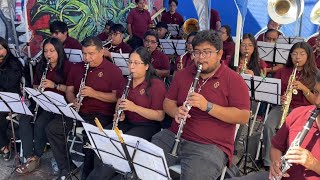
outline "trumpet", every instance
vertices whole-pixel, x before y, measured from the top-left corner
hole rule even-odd
[[[132,80],[132,76],[131,73],[128,77],[128,81],[126,85],[125,89],[121,97],[121,101],[122,100],[128,99],[127,98],[129,91],[130,84]],[[123,109],[119,107],[118,106],[116,113],[116,118],[114,122],[113,121],[113,125],[112,130],[113,130],[117,127],[120,120],[121,115],[123,111]]]
[[[188,51],[186,51],[182,56],[181,54],[179,61],[177,65],[177,70],[179,70],[183,69],[183,62],[182,61],[184,56],[188,53],[190,52]]]
[[[76,100],[79,105],[79,107],[76,107],[76,111],[79,112],[80,108],[82,102],[84,97],[82,96],[81,95],[81,91],[82,89],[85,85],[86,80],[88,72],[90,65],[89,67],[89,63],[86,63],[85,66],[85,72],[80,84],[79,90],[76,96]]]
[[[175,137],[175,142],[172,148],[170,155],[177,157],[177,152],[179,145],[182,133],[183,133],[183,129],[186,122],[187,116],[187,115],[181,119],[180,122],[178,131]],[[183,104],[185,108],[186,106],[188,113],[192,107],[187,101],[189,97],[195,90],[196,85],[197,85],[202,68],[202,64],[199,64],[197,68],[197,72],[193,82],[191,85],[190,89],[189,89],[187,97],[184,103]]]
[[[245,56],[244,63],[243,64],[240,71],[240,74],[242,74],[247,70],[248,58],[248,54],[246,51]]]
[[[290,75],[286,91],[285,93],[286,99],[284,102],[282,106],[282,110],[283,112],[281,118],[281,120],[278,126],[278,129],[280,129],[280,128],[284,122],[286,117],[287,117],[289,110],[290,105],[292,98],[292,94],[297,95],[298,93],[298,91],[292,87],[293,82],[296,80],[296,75],[298,64],[297,62],[295,65],[295,67],[291,75]]]
[[[294,147],[300,147],[305,137],[309,131],[311,127],[316,119],[320,111],[320,109],[319,108],[315,108],[311,113],[311,115],[308,120],[304,126],[302,131],[300,131],[290,145],[290,146],[288,149],[288,150],[284,156],[281,156],[280,161],[281,159],[281,165],[280,169],[282,173],[282,174],[286,173],[288,169],[292,166],[292,164],[288,162],[285,158],[285,156],[289,150],[290,150]],[[282,176],[277,178],[273,177],[273,180],[278,180],[282,178]]]

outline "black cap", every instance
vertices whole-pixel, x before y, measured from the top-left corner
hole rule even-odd
[[[156,28],[163,28],[168,29],[168,27],[167,23],[163,22],[158,22],[156,26]]]

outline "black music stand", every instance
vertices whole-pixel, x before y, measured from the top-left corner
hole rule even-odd
[[[167,55],[181,55],[185,53],[186,49],[186,44],[185,46],[186,41],[185,40],[167,39],[160,39],[160,44],[164,53]]]
[[[168,30],[172,36],[179,36],[180,28],[178,24],[167,24],[168,26]]]
[[[129,152],[129,156],[128,158],[114,130],[104,130],[105,133],[101,133],[98,128],[90,124],[86,123],[82,123],[87,133],[92,147],[91,147],[102,161],[105,164],[111,165],[118,172],[125,175],[126,179],[150,179],[166,180],[171,179],[163,150],[155,145],[141,138],[124,134],[122,136],[124,140],[124,143]],[[136,175],[136,177],[132,178],[131,175]]]
[[[81,50],[77,49],[73,49],[65,48],[64,50],[67,57],[70,62],[79,63],[77,62],[82,62],[83,60],[83,55]]]
[[[298,42],[303,42],[306,40],[302,37],[294,36],[290,37],[289,35],[289,37],[285,37],[281,35],[281,37],[280,35],[277,41],[277,43],[282,44],[294,44]]]
[[[130,73],[128,67],[129,63],[128,65],[129,59],[129,54],[127,53],[117,53],[111,52],[112,62],[121,69],[122,73],[124,76],[128,76]]]
[[[16,138],[14,129],[13,120],[12,114],[14,113],[28,115],[33,116],[33,115],[27,106],[24,102],[24,101],[19,95],[15,93],[5,92],[0,92],[0,112],[8,112],[9,114],[9,119],[11,122],[12,133],[12,137],[14,144],[15,152],[14,165],[14,169],[11,174],[15,171],[16,167],[20,164],[19,160],[19,156],[17,151]]]

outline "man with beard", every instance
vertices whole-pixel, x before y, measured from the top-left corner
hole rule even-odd
[[[243,124],[247,123],[250,114],[249,110],[250,106],[248,91],[246,84],[242,78],[236,73],[220,62],[223,53],[222,46],[222,42],[218,33],[213,31],[205,31],[197,33],[192,42],[195,65],[187,67],[176,73],[169,90],[166,95],[163,106],[166,113],[174,119],[170,128],[162,131],[153,136],[152,142],[162,148],[166,155],[175,143],[175,137],[182,119],[186,117],[186,121],[180,141],[180,146],[177,151],[179,158],[171,156],[166,157],[169,166],[179,163],[181,164],[181,179],[185,180],[194,179],[217,179],[221,174],[224,167],[232,162],[232,155],[234,148],[234,137],[236,124]],[[201,64],[203,66],[194,92],[189,93],[190,86],[194,80],[197,70],[197,66]],[[189,112],[184,104],[185,100],[192,107]]]

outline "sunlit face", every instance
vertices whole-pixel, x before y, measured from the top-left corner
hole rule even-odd
[[[152,52],[157,48],[158,44],[156,37],[151,35],[148,35],[144,40],[144,47],[148,48],[150,53],[151,52]]]
[[[56,31],[51,34],[52,36],[52,37],[56,38],[62,43],[64,43],[68,35],[68,33],[66,32],[63,33],[59,31]]]
[[[176,12],[177,6],[175,2],[171,2],[169,6],[170,10],[171,13],[175,13]]]
[[[187,39],[186,43],[186,47],[189,52],[192,52],[193,51],[192,40],[193,40],[195,36],[191,36]]]
[[[167,32],[167,29],[162,27],[158,27],[160,28],[157,28],[157,32],[159,39],[164,39]]]
[[[123,37],[124,37],[123,33],[116,31],[118,32],[111,32],[111,37],[112,43],[111,41],[112,45],[118,45],[123,41]]]
[[[84,60],[85,63],[89,63],[90,67],[96,67],[100,65],[100,64],[103,60],[103,53],[104,53],[103,49],[99,49],[95,46],[90,46],[86,47],[82,47],[82,51]]]
[[[279,37],[278,33],[275,31],[270,31],[272,32],[268,32],[265,37],[265,41],[268,42],[272,43],[277,41],[277,40]]]
[[[7,54],[7,50],[1,45],[0,46],[0,62],[2,62]]]
[[[137,6],[139,10],[143,10],[145,6],[145,0],[140,0],[137,4]]]
[[[202,64],[202,73],[205,74],[211,73],[219,67],[221,58],[223,53],[223,50],[221,50],[217,51],[217,50],[214,46],[207,42],[204,42],[194,47],[194,50],[192,54],[194,56],[194,60],[196,65]]]
[[[293,64],[297,64],[298,62],[298,67],[303,67],[305,64],[307,60],[308,56],[306,51],[302,48],[297,48],[295,49],[294,49],[290,55],[291,55],[292,60]]]
[[[242,56],[245,56],[246,53],[248,53],[249,58],[252,54],[254,50],[254,44],[248,37],[247,39],[243,39],[243,41],[241,43],[240,48],[240,52]]]
[[[273,21],[270,21],[267,26],[268,29],[274,29],[278,30],[280,26],[279,25],[279,24]]]
[[[221,27],[220,29],[221,39],[222,41],[226,41],[228,38],[227,31],[225,27]]]
[[[58,61],[58,53],[55,48],[53,44],[49,43],[45,44],[43,51],[43,54],[45,58],[45,59],[50,60],[50,64],[56,64]]]
[[[133,78],[135,79],[144,78],[148,69],[149,69],[149,65],[144,64],[144,63],[141,58],[139,54],[135,52],[132,52],[129,58],[129,70],[132,75]]]

